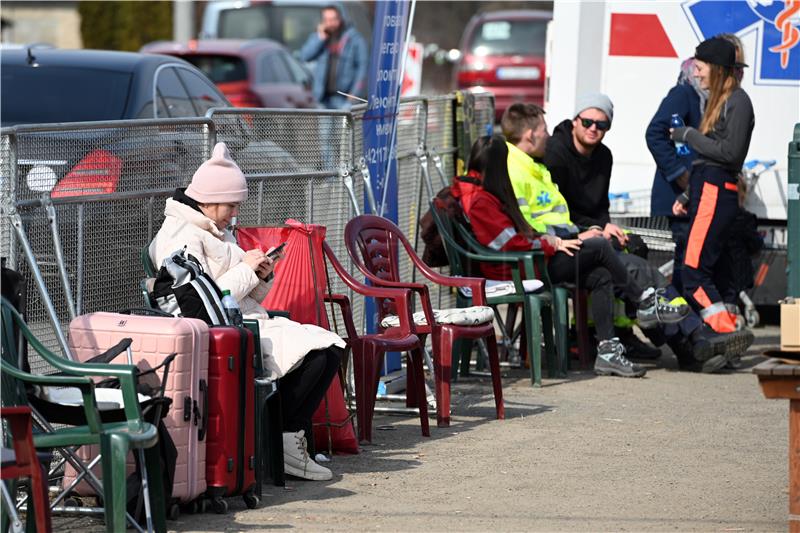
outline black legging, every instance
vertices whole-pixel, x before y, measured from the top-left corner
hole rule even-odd
[[[597,237],[583,241],[581,249],[571,257],[565,253],[560,252],[551,257],[548,264],[548,271],[551,281],[555,283],[575,282],[578,275],[578,286],[590,290],[592,314],[599,340],[606,340],[615,336],[613,318],[614,286],[619,287],[630,302],[638,302],[643,290],[630,276],[625,266],[617,256],[617,253],[605,238]]]
[[[313,442],[313,437],[310,433],[312,416],[326,393],[332,380],[340,367],[343,350],[333,346],[326,349],[310,351],[299,366],[278,380],[278,385],[281,395],[284,432],[296,432],[302,429],[309,433],[307,437],[309,442]]]

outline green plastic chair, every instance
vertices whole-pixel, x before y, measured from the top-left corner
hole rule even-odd
[[[548,377],[566,377],[569,367],[569,324],[568,301],[570,293],[570,287],[553,285],[549,277],[544,252],[502,252],[508,255],[523,257],[532,255],[535,270],[532,269],[529,263],[525,262],[525,279],[540,279],[544,285],[543,289],[536,293],[543,296],[542,301],[549,305],[549,311],[546,307],[542,315],[546,333],[552,326],[555,331],[555,346],[546,345],[548,357]],[[484,254],[496,254],[497,252],[479,243],[470,230],[463,225],[457,223],[458,232],[472,251]],[[553,364],[552,359],[555,354],[558,364]]]
[[[510,267],[516,293],[502,296],[487,296],[487,304],[493,306],[504,304],[522,304],[525,338],[530,356],[531,383],[535,387],[541,386],[541,344],[543,335],[548,353],[548,365],[550,376],[565,375],[563,360],[567,360],[566,341],[566,301],[553,305],[554,296],[547,289],[534,293],[525,293],[522,283],[522,279],[533,279],[535,275],[535,261],[540,261],[543,265],[543,254],[539,252],[499,252],[492,250],[471,250],[464,247],[456,241],[454,222],[431,201],[431,211],[438,230],[443,240],[452,275],[466,275],[466,260],[505,264]],[[564,312],[556,313],[558,344],[553,341],[553,317],[551,312],[553,308]],[[458,291],[457,296],[457,306],[462,307],[471,305],[471,300]],[[460,354],[462,371],[469,366],[469,351],[467,350]],[[556,351],[562,363],[557,368],[555,361]]]
[[[106,531],[117,532],[126,530],[127,475],[126,460],[129,450],[140,449],[144,451],[144,464],[149,482],[150,503],[155,531],[166,531],[163,484],[157,443],[158,436],[156,427],[144,421],[137,395],[137,368],[131,365],[78,363],[58,356],[50,351],[34,336],[21,316],[8,300],[1,298],[2,322],[2,358],[0,362],[2,373],[2,402],[4,406],[28,406],[26,385],[79,388],[83,399],[84,424],[51,429],[34,435],[34,444],[37,449],[60,449],[64,455],[70,455],[73,447],[95,444],[100,446],[102,457],[101,464],[103,479],[102,485]],[[90,376],[112,377],[119,380],[125,420],[120,422],[102,422],[94,392],[94,383]],[[15,326],[26,342],[50,365],[63,375],[34,375],[21,370]],[[120,343],[121,351],[127,347],[124,343]]]

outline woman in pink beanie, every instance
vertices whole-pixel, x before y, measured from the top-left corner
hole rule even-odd
[[[264,366],[277,378],[282,396],[284,432],[284,459],[286,473],[311,480],[328,480],[333,477],[330,470],[318,464],[309,456],[305,433],[311,429],[311,418],[338,370],[344,342],[338,335],[314,325],[302,324],[280,317],[273,318],[260,306],[268,291],[274,262],[259,250],[243,251],[227,227],[248,195],[247,181],[238,165],[232,160],[225,143],[218,143],[214,148],[212,157],[200,166],[186,189],[179,188],[165,203],[165,221],[150,246],[149,253],[155,265],[159,265],[177,250],[186,247],[186,252],[199,260],[205,270],[222,289],[227,289],[238,302],[245,318],[258,320]]]

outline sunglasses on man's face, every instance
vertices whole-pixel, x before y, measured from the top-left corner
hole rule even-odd
[[[601,131],[607,131],[610,127],[610,121],[604,120],[596,120],[585,118],[579,116],[578,118],[584,128],[589,129],[593,124],[596,125],[597,129]]]

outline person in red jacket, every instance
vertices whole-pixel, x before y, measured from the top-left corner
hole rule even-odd
[[[675,323],[688,313],[688,306],[672,306],[658,296],[655,288],[642,289],[629,275],[627,270],[608,241],[600,235],[583,239],[561,239],[554,236],[536,233],[525,220],[518,206],[508,173],[507,163],[508,149],[502,135],[481,137],[473,146],[469,159],[467,179],[456,179],[451,187],[452,194],[460,200],[464,212],[478,241],[482,244],[497,251],[525,251],[542,249],[548,259],[548,274],[554,283],[576,281],[590,291],[592,310],[599,342],[594,371],[600,375],[615,375],[625,377],[640,377],[645,375],[646,369],[629,361],[625,356],[624,346],[614,335],[613,316],[614,284],[623,287],[626,298],[638,303],[637,316],[640,324]],[[510,269],[481,263],[482,274],[491,279],[511,279]]]

